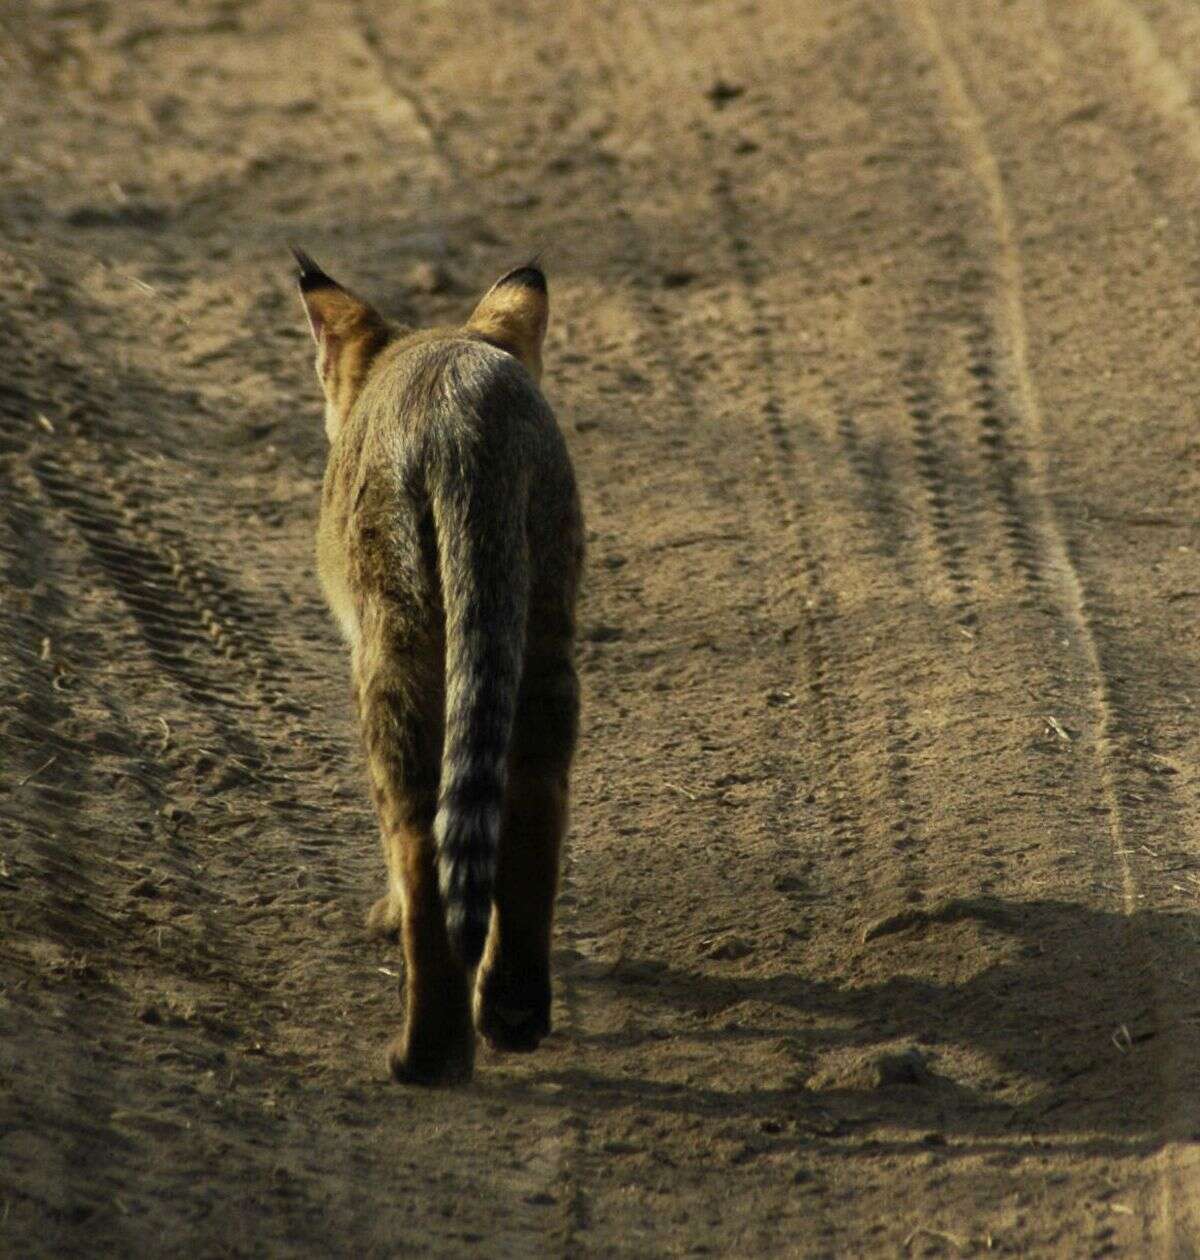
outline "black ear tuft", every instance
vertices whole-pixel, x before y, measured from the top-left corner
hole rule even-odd
[[[321,287],[336,287],[336,284],[306,252],[295,246],[290,246],[291,251],[299,267],[298,280],[299,287],[302,293]]]
[[[536,257],[527,263],[505,274],[492,287],[496,289],[511,285],[531,289],[541,293],[547,293],[547,283],[545,275],[540,265],[540,260]]]

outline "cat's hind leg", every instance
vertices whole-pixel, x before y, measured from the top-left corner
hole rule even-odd
[[[405,1027],[389,1051],[392,1074],[400,1081],[423,1084],[451,1084],[471,1078],[475,1036],[471,1018],[468,977],[450,949],[438,884],[433,830],[441,749],[439,722],[429,715],[441,707],[436,680],[404,661],[382,660],[359,669],[358,690],[364,740],[389,874],[389,888],[381,908],[370,915],[383,926],[398,919],[404,950]]]
[[[505,812],[501,832],[492,932],[476,985],[476,1019],[480,1031],[495,1049],[510,1051],[534,1051],[551,1028],[551,936],[561,848],[568,817],[568,778],[578,718],[578,685],[568,657],[557,653],[548,660],[529,659],[526,666],[511,749]]]

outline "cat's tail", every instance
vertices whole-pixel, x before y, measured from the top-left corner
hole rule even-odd
[[[508,753],[521,678],[529,588],[529,560],[522,476],[502,452],[460,450],[456,462],[430,488],[445,620],[445,729],[439,800],[434,826],[439,880],[451,948],[468,970],[480,962],[489,929],[505,795]]]

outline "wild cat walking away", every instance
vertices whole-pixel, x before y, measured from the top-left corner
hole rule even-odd
[[[316,344],[329,450],[317,536],[318,571],[328,602],[350,647],[353,683],[388,874],[388,891],[370,910],[367,926],[378,934],[402,933],[405,957],[406,1025],[391,1050],[392,1073],[401,1081],[430,1084],[466,1081],[473,1070],[475,1027],[499,1050],[534,1050],[550,1029],[550,932],[580,703],[573,661],[574,609],[584,547],[581,511],[569,456],[552,412],[538,387],[548,310],[546,278],[537,266],[520,267],[498,279],[462,327],[418,331],[392,325],[324,273],[306,254],[298,250],[299,285]]]

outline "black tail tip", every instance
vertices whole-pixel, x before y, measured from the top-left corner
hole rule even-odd
[[[512,285],[531,289],[544,294],[548,289],[546,277],[539,260],[536,258],[508,272],[499,279],[493,287],[498,288]]]
[[[295,245],[290,245],[289,248],[298,266],[297,280],[301,291],[305,292],[318,287],[332,286],[336,283],[329,277],[310,255]]]

